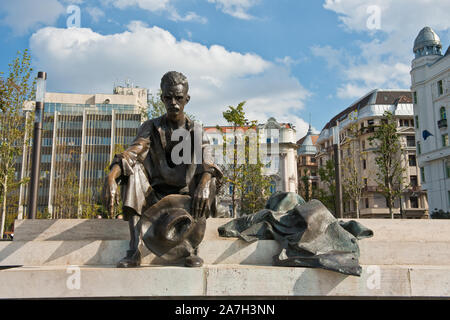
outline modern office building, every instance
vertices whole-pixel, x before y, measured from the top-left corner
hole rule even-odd
[[[298,147],[295,141],[296,131],[290,123],[278,123],[275,118],[269,118],[267,122],[263,124],[259,124],[253,132],[258,134],[259,141],[250,139],[251,146],[255,147],[258,143],[262,151],[260,160],[265,164],[262,174],[271,177],[272,181],[272,185],[270,189],[272,193],[278,191],[298,192],[297,167],[297,161],[296,150]],[[229,141],[229,147],[234,141],[234,128],[230,126],[218,126],[220,127],[205,126],[204,129],[213,147],[216,158],[221,158],[222,164],[227,165],[232,164],[233,151],[229,148],[228,157],[221,156],[226,149],[224,149],[224,140]],[[231,211],[231,199],[232,187],[228,185],[224,186],[225,194],[220,204],[227,209]],[[251,137],[250,131],[248,131],[253,129],[249,127],[240,127],[235,129],[241,134]]]
[[[430,211],[439,210],[450,212],[450,157],[449,130],[447,116],[450,104],[450,46],[443,56],[442,51],[442,46],[439,36],[429,27],[425,27],[420,32],[415,40],[413,50],[416,57],[412,60],[411,79],[411,89],[414,99],[414,114],[416,121],[416,132],[418,163],[420,167],[422,179],[422,187],[427,191]]]
[[[297,141],[298,148],[297,153],[298,186],[298,193],[305,199],[312,199],[313,196],[318,187],[319,176],[318,175],[318,164],[316,158],[317,149],[316,144],[319,137],[319,134],[314,134],[310,125],[306,136]]]
[[[391,111],[398,124],[397,131],[400,137],[401,145],[399,156],[403,166],[406,170],[404,177],[404,184],[400,187],[403,191],[400,197],[394,204],[394,216],[401,218],[428,218],[428,205],[425,192],[421,188],[422,181],[416,155],[416,149],[413,110],[412,97],[411,91],[405,90],[382,90],[376,89],[359,99],[349,107],[331,119],[322,130],[317,141],[318,152],[316,156],[320,168],[326,165],[326,161],[334,159],[333,136],[334,129],[338,131],[340,143],[341,169],[346,162],[346,157],[352,156],[363,187],[362,197],[359,204],[360,218],[389,218],[389,210],[385,200],[376,183],[376,175],[378,168],[375,162],[376,155],[369,139],[380,123],[385,111]],[[351,124],[356,125],[359,132],[355,146],[356,152],[351,152],[348,146],[350,133],[349,129]],[[356,204],[350,200],[345,200],[344,207],[344,217],[356,217]],[[326,189],[324,182],[320,181],[319,188]],[[342,174],[344,177],[346,170],[342,169]]]
[[[38,196],[38,211],[54,218],[63,218],[73,217],[73,213],[63,212],[61,201],[66,201],[62,194],[70,185],[74,194],[96,197],[105,176],[105,169],[120,148],[125,147],[133,140],[142,121],[142,111],[147,109],[147,90],[143,88],[123,87],[117,86],[111,94],[93,94],[45,93],[45,108],[42,139],[40,174],[40,184]],[[17,168],[18,176],[23,177],[29,176],[31,149],[24,149],[22,160]],[[23,217],[26,213],[28,185],[24,185],[20,187],[19,198],[19,218]],[[33,103],[29,101],[25,109],[31,112],[34,107]]]

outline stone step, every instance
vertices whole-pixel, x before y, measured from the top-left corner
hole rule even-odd
[[[17,241],[52,241],[75,240],[129,240],[129,234],[127,222],[119,220],[100,219],[102,220],[67,219],[51,220],[38,219],[36,220],[16,220],[14,239]],[[368,228],[374,230],[374,237],[370,240],[397,241],[421,241],[450,242],[450,220],[419,220],[397,219],[393,220],[389,219],[359,219],[358,221]],[[207,220],[207,227],[205,239],[220,239],[217,228],[231,220],[224,218],[212,218]]]
[[[104,241],[14,241],[0,242],[0,266],[15,265],[35,266],[54,265],[115,265],[125,254],[128,247],[128,241],[120,240],[108,240]],[[379,241],[364,239],[359,241],[360,253],[360,263],[367,265],[450,265],[450,242],[400,241]],[[205,263],[214,264],[272,265],[272,257],[280,252],[280,248],[277,242],[272,240],[263,240],[249,244],[243,241],[234,239],[226,239],[224,240],[204,240],[199,247],[199,255],[204,259]],[[167,263],[148,252],[147,248],[143,248],[143,264],[162,264]]]
[[[285,268],[264,266],[220,265],[206,265],[201,268],[194,269],[179,267],[155,266],[130,269],[119,269],[109,266],[84,266],[80,267],[68,266],[22,267],[0,270],[0,299],[17,298],[102,298],[153,297],[203,297],[236,296],[261,297],[291,296],[306,297],[322,296],[333,297],[450,297],[450,266],[364,266],[361,277],[349,276],[321,269],[293,268]]]

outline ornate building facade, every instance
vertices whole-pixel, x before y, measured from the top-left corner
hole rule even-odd
[[[450,105],[450,46],[443,56],[442,51],[442,45],[438,35],[429,27],[425,27],[420,32],[415,40],[413,50],[416,58],[412,60],[411,79],[411,88],[414,99],[414,116],[416,120],[416,132],[418,163],[421,171],[422,183],[423,188],[427,191],[430,211],[439,210],[450,212],[450,157],[449,130],[447,117]]]
[[[271,177],[271,193],[278,191],[298,192],[297,165],[297,157],[296,152],[297,148],[297,144],[295,143],[296,131],[290,123],[278,123],[275,118],[269,118],[266,123],[257,125],[255,131],[259,139],[257,143],[263,152],[261,154],[261,161],[265,164],[262,174]],[[209,127],[205,125],[204,129],[214,150],[215,154],[221,157],[224,151],[224,143],[225,139],[233,144],[234,129],[243,135],[250,135],[249,131],[250,127],[241,127],[235,128],[228,126]],[[226,211],[231,211],[231,200],[232,186],[226,185],[223,189],[225,190],[225,194],[222,198],[220,205],[224,207]],[[232,160],[228,159],[228,162],[224,161],[224,165],[230,165]],[[253,141],[253,148],[257,141]]]
[[[299,193],[306,201],[317,196],[316,193],[318,186],[319,179],[318,172],[318,163],[316,157],[317,149],[316,145],[319,134],[314,134],[310,125],[306,136],[296,142],[298,146],[297,152],[298,188]]]
[[[334,156],[333,145],[333,134],[335,130],[339,135],[341,143],[340,145],[341,167],[346,163],[346,158],[353,155],[346,146],[348,139],[350,125],[356,126],[358,131],[357,140],[357,150],[354,162],[359,177],[363,185],[362,196],[359,202],[360,218],[390,218],[386,200],[380,192],[376,182],[376,175],[378,168],[375,162],[376,156],[369,140],[378,126],[385,111],[391,111],[397,123],[397,130],[401,143],[401,149],[399,155],[402,167],[406,168],[404,175],[404,184],[400,187],[403,191],[400,197],[394,204],[394,213],[396,218],[428,218],[428,204],[426,194],[421,188],[422,183],[419,166],[416,157],[416,149],[412,97],[411,91],[403,90],[381,90],[377,89],[369,93],[358,100],[349,107],[331,119],[322,130],[317,142],[318,151],[317,158],[319,168],[325,166],[327,160],[331,160]],[[356,202],[344,197],[344,217],[356,217]],[[319,186],[323,189],[327,187],[321,180]],[[342,171],[345,176],[345,170]]]

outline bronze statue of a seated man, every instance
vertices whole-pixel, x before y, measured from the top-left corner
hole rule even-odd
[[[144,243],[152,252],[161,257],[171,260],[185,257],[185,266],[192,267],[202,266],[203,260],[197,256],[197,248],[204,236],[207,218],[216,214],[216,187],[222,176],[220,169],[214,164],[209,142],[203,135],[201,125],[189,119],[184,113],[184,108],[190,99],[188,92],[189,86],[186,78],[183,74],[173,71],[165,74],[161,80],[161,99],[165,106],[167,113],[160,117],[148,120],[142,124],[132,145],[122,153],[115,156],[110,167],[110,172],[105,181],[103,200],[111,213],[117,200],[118,182],[121,186],[124,219],[129,222],[130,236],[130,247],[126,255],[116,266],[121,267],[137,267],[141,262],[140,244]],[[191,145],[180,151],[180,138]],[[183,161],[178,161],[181,156]]]

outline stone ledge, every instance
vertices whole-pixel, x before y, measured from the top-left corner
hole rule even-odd
[[[52,220],[16,220],[14,241],[62,241],[69,240],[73,241],[78,240],[129,240],[129,235],[128,226],[125,221],[104,219],[100,220],[66,219]],[[397,219],[393,220],[389,219],[358,219],[357,221],[375,232],[373,238],[366,239],[363,241],[378,241],[382,240],[397,241],[446,241],[450,242],[450,220],[415,220]],[[226,218],[211,218],[207,220],[207,227],[204,240],[213,239],[220,239],[217,228],[231,220]]]
[[[0,242],[0,266],[9,265],[41,266],[48,265],[115,265],[125,254],[128,247],[128,241],[122,240],[108,240],[104,241],[16,241]],[[396,241],[369,241],[366,239],[359,241],[360,253],[360,263],[366,265],[450,265],[450,242]],[[272,257],[280,252],[280,245],[274,240],[262,240],[250,244],[237,239],[224,239],[222,240],[206,240],[201,243],[199,249],[199,254],[207,264],[232,264],[272,266]],[[156,257],[143,247],[143,264],[165,264],[162,260]]]
[[[363,273],[361,277],[348,276],[325,270],[317,269],[230,265],[207,265],[201,268],[193,269],[178,267],[166,267],[156,266],[131,269],[119,269],[111,267],[79,267],[79,273],[71,267],[24,267],[0,270],[0,298],[85,298],[106,297],[110,298],[133,297],[159,297],[180,296],[188,297],[247,296],[251,297],[278,296],[309,297],[314,296],[349,297],[450,297],[450,266],[363,266]],[[69,289],[67,283],[76,274],[80,275],[80,289]]]

